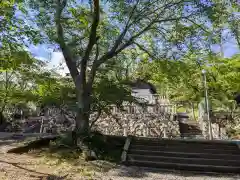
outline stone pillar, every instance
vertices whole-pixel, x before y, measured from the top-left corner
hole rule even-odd
[[[148,127],[144,124],[142,125],[143,131],[143,135],[144,137],[148,137]]]
[[[108,135],[108,127],[105,127],[105,134]]]
[[[148,138],[150,134],[150,130],[149,127],[146,127],[146,135]]]
[[[167,138],[167,127],[164,126],[163,129],[163,137],[166,138]]]
[[[226,131],[226,127],[221,127],[220,129],[220,133],[221,139],[225,139],[223,140],[228,139],[227,132]]]
[[[126,136],[128,135],[128,128],[126,124],[124,124],[123,127],[123,135]]]
[[[163,122],[163,136],[164,138],[168,138],[167,134],[168,128],[168,122],[169,121],[165,120]]]
[[[219,128],[218,130],[218,124],[214,123],[212,123],[212,130],[213,138],[218,138],[219,132],[218,133]]]

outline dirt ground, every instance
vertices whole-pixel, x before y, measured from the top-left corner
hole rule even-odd
[[[50,152],[49,149],[33,150],[27,153],[17,154],[7,153],[8,150],[17,147],[21,146],[27,142],[33,139],[33,137],[29,138],[14,140],[8,136],[3,139],[3,135],[0,139],[0,180],[53,180],[58,179],[56,180],[65,179],[63,180],[99,179],[97,174],[101,174],[105,172],[114,167],[114,164],[108,163],[104,161],[89,162],[85,162],[81,156],[81,154],[78,154],[69,150],[61,150],[61,152]]]
[[[37,150],[22,154],[14,154],[6,153],[6,151],[14,147],[21,145],[24,141],[19,140],[3,139],[0,138],[0,180],[137,180],[141,179],[146,180],[240,180],[240,176],[236,175],[207,174],[204,174],[174,171],[158,170],[134,167],[128,167],[116,165],[105,161],[99,161],[85,162],[81,156],[75,152],[69,152],[69,150],[58,152],[58,153],[46,150]]]
[[[141,179],[146,180],[240,180],[240,176],[232,175],[227,176],[217,175],[211,175],[197,174],[182,172],[150,171],[135,167],[128,168],[130,167],[119,166],[114,169],[111,164],[108,168],[99,167],[97,170],[93,165],[76,163],[78,164],[73,164],[69,162],[64,161],[60,162],[56,160],[47,160],[43,157],[38,157],[27,154],[18,155],[10,154],[0,154],[0,179],[3,180],[137,180]]]

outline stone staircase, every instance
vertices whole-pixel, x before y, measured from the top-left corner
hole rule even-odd
[[[199,125],[197,121],[189,121],[189,120],[185,122],[179,122],[179,126],[180,132],[182,138],[200,138],[204,137],[202,135],[202,131],[200,129]]]
[[[189,120],[189,116],[185,113],[177,113],[177,119],[179,124],[179,128],[181,136],[181,138],[203,138],[201,128],[200,130],[199,124],[198,122],[193,120]]]
[[[140,166],[153,168],[170,169],[175,170],[198,171],[209,172],[232,173],[240,173],[240,150],[238,146],[235,142],[218,141],[196,140],[190,140],[176,139],[174,140],[166,139],[146,138],[140,137],[128,137],[125,143],[124,150],[122,156],[122,161],[125,165]]]

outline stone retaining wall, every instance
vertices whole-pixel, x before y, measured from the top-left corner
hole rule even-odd
[[[121,111],[113,105],[111,115],[107,115],[106,113],[101,114],[98,120],[93,124],[92,130],[96,130],[102,132],[103,134],[128,136],[129,135],[151,137],[178,137],[180,133],[178,121],[174,120],[175,108],[173,105],[166,104],[158,106],[141,107],[132,105],[128,105],[124,106],[124,111]],[[39,117],[28,117],[28,119],[20,120],[18,121],[26,121],[30,122],[33,121],[33,123],[37,121],[36,118],[40,118],[39,123],[40,121],[45,124],[40,128],[41,132],[45,132],[53,127],[54,131],[60,132],[65,131],[70,131],[74,129],[75,123],[74,119],[75,115],[70,112],[64,113],[59,109],[54,107],[49,107],[47,112],[43,116]],[[92,114],[90,117],[90,125],[95,119],[97,114]]]
[[[177,137],[180,135],[178,122],[173,118],[173,114],[167,113],[156,114],[152,113],[138,114],[134,114],[118,113],[111,116],[104,114],[100,117],[98,121],[94,124],[93,129],[101,132],[105,134],[114,135],[121,135],[125,136],[129,135],[149,137]]]

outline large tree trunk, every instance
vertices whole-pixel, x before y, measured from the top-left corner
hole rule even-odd
[[[83,139],[89,135],[89,119],[90,115],[91,93],[90,89],[85,86],[82,85],[84,84],[80,75],[76,80],[77,101],[77,109],[76,124],[73,136],[73,142],[78,146],[83,146],[84,144]]]
[[[72,137],[74,145],[79,146],[82,150],[82,148],[86,148],[86,144],[84,142],[84,138],[88,137],[89,133],[89,114],[88,116],[89,110],[88,112],[87,108],[78,108],[76,119],[76,124],[75,129],[73,133],[73,137]]]
[[[89,124],[90,110],[90,106],[86,104],[88,103],[83,102],[84,106],[85,107],[79,108],[78,109],[76,119],[76,129],[78,133],[78,134],[83,135],[88,135],[89,133]],[[84,98],[87,102],[88,100]],[[82,102],[77,102],[80,103]]]
[[[73,139],[73,141],[77,147],[79,147],[82,151],[85,160],[93,160],[97,159],[96,153],[89,147],[89,144],[87,139],[89,139],[90,131],[89,119],[90,117],[90,103],[91,99],[90,92],[89,90],[85,89],[84,93],[80,94],[80,95],[78,98],[78,109],[76,119],[76,123]]]

